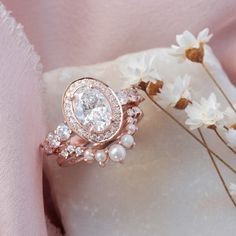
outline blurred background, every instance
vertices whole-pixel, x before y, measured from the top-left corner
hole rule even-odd
[[[2,0],[7,8],[12,10],[16,19],[24,25],[26,33],[38,52],[41,56],[45,71],[63,66],[91,64],[113,59],[123,54],[155,47],[165,47],[175,42],[175,35],[187,29],[195,33],[208,26],[214,35],[211,45],[230,77],[236,82],[236,68],[233,63],[236,59],[236,45],[235,41],[236,29],[236,2],[233,0],[219,1],[213,0],[197,0],[193,1],[183,0],[176,1],[172,0],[148,0],[144,1],[126,0],[115,1],[107,0],[79,0],[75,1],[67,0]]]

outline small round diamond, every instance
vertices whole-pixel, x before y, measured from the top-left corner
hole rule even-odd
[[[77,157],[81,155],[82,155],[82,149],[79,147],[78,146],[75,150],[76,155]]]
[[[128,109],[127,112],[128,116],[132,117],[133,115],[134,117],[135,113],[133,109]]]
[[[53,148],[58,148],[60,145],[60,140],[58,136],[52,133],[49,133],[46,139],[47,140],[50,147]]]
[[[137,131],[137,127],[133,124],[128,124],[127,128],[128,132],[128,133],[132,135],[133,134]]]
[[[105,138],[109,138],[111,136],[111,132],[109,131],[107,131],[105,135]]]
[[[62,150],[60,153],[61,156],[65,158],[68,158],[69,154],[66,150]]]
[[[140,115],[142,112],[142,110],[138,107],[133,107],[133,111],[135,115],[136,116]]]
[[[127,94],[123,91],[118,92],[116,93],[119,100],[122,105],[124,105],[128,103],[128,98]]]
[[[47,154],[52,154],[53,153],[53,149],[50,147],[48,142],[46,140],[43,144],[43,147],[44,149]]]
[[[128,117],[127,120],[127,122],[132,124],[136,122],[137,120],[131,117]]]
[[[62,141],[68,140],[70,136],[71,132],[68,126],[63,123],[59,125],[58,126],[56,130],[56,132],[59,137]]]
[[[136,102],[138,100],[138,96],[134,95],[130,95],[129,98],[131,102]]]
[[[66,149],[71,155],[75,150],[74,146],[72,145],[68,145]]]

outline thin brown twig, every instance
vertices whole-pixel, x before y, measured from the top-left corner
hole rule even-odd
[[[208,75],[215,85],[219,90],[223,96],[229,104],[231,108],[232,108],[235,113],[236,113],[236,110],[229,98],[226,94],[222,88],[216,80],[212,74],[207,67],[206,64],[202,63],[201,64],[206,72],[207,72]]]
[[[228,148],[235,154],[236,154],[236,151],[231,147],[230,147],[221,135],[217,130],[218,129],[214,129],[215,132],[218,137],[227,147]]]
[[[149,95],[145,90],[143,90],[147,96],[152,102],[155,105],[161,110],[170,118],[174,121],[189,134],[199,143],[204,147],[207,149],[220,161],[230,170],[235,174],[236,174],[236,170],[229,164],[225,161],[217,154],[212,150],[205,145],[199,138],[190,131],[179,121],[170,113],[166,110],[160,105],[150,96]]]
[[[230,192],[220,171],[217,165],[216,161],[215,161],[213,156],[205,139],[201,130],[200,129],[199,127],[198,130],[198,131],[201,137],[201,138],[206,146],[207,147],[207,151],[211,160],[216,171],[222,183],[227,194],[232,202],[234,206],[235,207],[236,207],[236,203],[231,194],[230,193]]]

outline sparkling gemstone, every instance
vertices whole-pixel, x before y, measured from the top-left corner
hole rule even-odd
[[[66,124],[63,123],[59,125],[58,126],[56,130],[56,132],[59,137],[62,141],[64,141],[68,139],[69,139],[71,132],[69,128]]]
[[[46,139],[48,142],[50,147],[53,148],[58,148],[60,145],[60,140],[58,136],[52,133],[49,133]]]
[[[72,145],[68,145],[66,149],[71,155],[75,150],[74,146]]]
[[[131,117],[128,117],[127,120],[128,123],[132,124],[136,122],[137,120]]]
[[[69,154],[66,150],[62,150],[60,153],[61,156],[65,158],[68,158]]]
[[[43,147],[44,149],[47,154],[52,154],[53,153],[53,149],[50,147],[48,142],[46,140],[43,144]]]
[[[77,157],[81,155],[82,153],[82,149],[79,147],[78,146],[75,150],[76,155]]]
[[[79,90],[75,93],[75,98],[73,104],[75,112],[75,114],[77,118],[81,124],[94,130],[98,132],[104,131],[111,123],[112,119],[112,110],[109,102],[102,92],[95,88],[88,88],[86,87],[85,89]]]
[[[128,124],[127,129],[129,134],[133,134],[137,131],[137,127],[133,124]]]
[[[142,112],[140,108],[138,107],[133,107],[133,109],[135,116],[137,116],[141,114]]]
[[[136,115],[135,114],[133,109],[128,109],[127,112],[128,116],[132,117],[132,116]]]
[[[72,130],[77,134],[82,137],[89,140],[89,141],[101,143],[114,137],[121,126],[123,121],[123,113],[121,104],[118,99],[113,90],[108,87],[107,85],[102,82],[95,79],[89,78],[82,78],[75,81],[68,87],[65,93],[70,92],[70,100],[64,94],[63,99],[63,112],[65,120],[70,128]],[[112,133],[108,136],[106,134],[108,130]],[[70,109],[67,109],[67,104],[70,104]],[[66,115],[69,110],[71,115]]]
[[[132,94],[132,95],[129,96],[130,101],[134,102],[138,101],[138,96]]]
[[[119,91],[121,92],[117,92],[116,94],[121,104],[124,105],[128,103],[128,98],[127,94],[123,91]]]

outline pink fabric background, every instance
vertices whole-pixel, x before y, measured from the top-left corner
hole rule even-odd
[[[0,7],[0,88],[0,125],[1,129],[0,142],[0,210],[1,214],[0,219],[0,235],[4,236],[27,235],[35,235],[41,236],[46,235],[46,228],[44,214],[42,195],[42,163],[39,151],[38,144],[42,140],[45,129],[44,125],[39,81],[41,74],[40,68],[38,63],[39,59],[35,53],[20,29],[20,25],[16,24],[13,18],[9,17],[1,4]]]
[[[14,17],[25,26],[25,30],[30,40],[35,46],[41,57],[46,70],[62,66],[90,64],[111,59],[125,53],[156,47],[167,46],[174,42],[175,34],[186,29],[196,32],[208,25],[215,35],[212,45],[227,71],[236,82],[236,68],[234,64],[236,57],[235,29],[236,23],[236,2],[232,0],[223,1],[207,0],[200,0],[190,1],[184,0],[176,1],[172,0],[118,1],[105,0],[101,1],[93,0],[76,1],[68,0],[2,0],[8,9],[13,11]],[[0,120],[1,129],[0,144],[0,182],[1,186],[0,197],[0,235],[46,235],[42,197],[41,160],[38,151],[38,145],[45,133],[40,96],[40,84],[39,79],[42,74],[34,69],[37,63],[34,59],[34,53],[27,47],[20,45],[18,38],[7,26],[6,22],[0,21],[0,47],[1,51],[0,58],[0,107],[1,111]]]
[[[170,0],[148,0],[142,1],[128,0],[103,0],[99,1],[95,0],[15,0],[2,0],[12,10],[14,15],[25,27],[26,32],[41,56],[46,70],[63,66],[74,65],[91,64],[112,59],[120,55],[125,53],[163,46],[167,46],[174,42],[175,34],[181,32],[186,29],[197,32],[208,25],[215,35],[215,39],[212,45],[226,68],[232,75],[236,74],[236,70],[230,61],[235,61],[235,54],[232,53],[232,49],[236,50],[235,36],[236,18],[236,2],[233,0],[219,1],[211,0],[193,0],[195,1],[183,0],[178,1]]]

